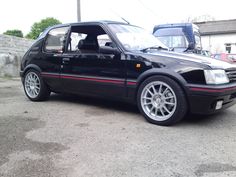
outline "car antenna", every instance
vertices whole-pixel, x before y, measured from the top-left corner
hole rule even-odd
[[[124,18],[120,16],[120,18],[128,24],[129,24],[131,23]]]
[[[110,9],[111,11],[125,22],[128,24],[130,24],[130,22],[121,16],[116,12],[114,10]]]

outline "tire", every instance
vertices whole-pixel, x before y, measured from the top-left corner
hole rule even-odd
[[[141,84],[138,90],[137,97],[137,101],[138,107],[143,116],[145,117],[148,122],[159,125],[171,125],[181,120],[185,115],[187,111],[187,103],[185,95],[181,87],[173,80],[165,76],[153,76],[148,78],[143,82]]]
[[[32,101],[43,101],[48,99],[50,95],[50,90],[43,80],[42,79],[39,72],[35,70],[31,69],[29,70],[28,70],[24,76],[23,81],[24,90],[27,97]]]

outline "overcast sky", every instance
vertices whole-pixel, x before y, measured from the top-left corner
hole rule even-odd
[[[200,0],[193,1],[187,0],[170,1],[160,0],[106,0],[81,0],[81,11],[82,21],[101,20],[116,20],[121,21],[121,16],[131,23],[135,25],[141,26],[151,31],[154,25],[164,23],[182,22],[189,17],[195,17],[203,15],[209,15],[218,20],[227,19],[236,19],[236,11],[235,0],[214,1]],[[56,18],[64,23],[76,22],[77,16],[77,0],[1,0],[0,9],[0,34],[9,29],[18,29],[22,30],[24,34],[28,33],[33,23],[47,17],[52,17]]]

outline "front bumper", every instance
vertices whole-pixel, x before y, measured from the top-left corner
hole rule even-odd
[[[227,108],[235,104],[236,102],[236,84],[227,84],[227,87],[226,85],[214,86],[210,86],[190,85],[188,87],[189,92],[188,94],[190,109],[191,113],[204,114],[211,114]],[[218,109],[217,110],[217,106],[216,106],[218,101],[222,101],[222,108]]]

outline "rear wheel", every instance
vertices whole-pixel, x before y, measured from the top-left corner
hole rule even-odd
[[[48,99],[50,95],[50,91],[49,89],[42,79],[39,72],[31,69],[32,70],[27,71],[24,77],[23,83],[24,87],[24,90],[26,95],[30,100],[35,101],[42,101]]]
[[[138,105],[140,111],[149,122],[160,125],[170,125],[175,123],[181,120],[185,116],[187,109],[187,104],[185,96],[183,91],[181,87],[173,80],[165,76],[152,76],[144,81],[140,86],[138,93],[137,99]]]

